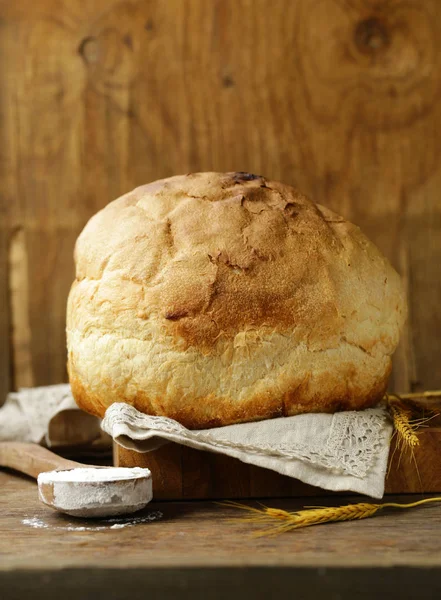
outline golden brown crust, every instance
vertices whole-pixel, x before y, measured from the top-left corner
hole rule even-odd
[[[69,296],[67,326],[70,376],[75,398],[85,410],[102,415],[109,404],[118,401],[129,402],[144,412],[171,416],[193,429],[296,413],[364,408],[379,399],[385,388],[391,360],[407,310],[400,278],[381,254],[356,227],[324,207],[315,204],[293,188],[246,173],[197,173],[165,179],[136,189],[112,203],[90,220],[78,240],[75,252],[77,275]]]
[[[110,403],[121,402],[130,404],[143,413],[172,418],[189,429],[204,429],[238,423],[247,422],[306,413],[330,413],[349,410],[360,410],[374,406],[383,398],[386,390],[389,375],[389,371],[366,395],[355,393],[349,396],[346,390],[342,390],[340,395],[326,397],[318,394],[314,397],[309,396],[306,388],[300,393],[298,388],[286,392],[283,398],[276,398],[266,395],[255,397],[247,401],[245,406],[238,406],[233,399],[224,398],[220,399],[213,395],[205,398],[198,398],[196,403],[180,406],[174,403],[170,408],[166,405],[161,406],[158,401],[152,402],[144,392],[138,392],[134,398],[119,396]],[[73,376],[70,379],[73,394],[78,406],[85,411],[102,418],[108,405],[99,394],[88,391],[77,377]],[[204,413],[197,409],[200,402],[204,407]]]

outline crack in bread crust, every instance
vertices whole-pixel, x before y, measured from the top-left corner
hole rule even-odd
[[[365,408],[381,398],[386,386],[391,361],[407,311],[403,288],[398,275],[374,245],[356,227],[328,209],[315,204],[293,188],[256,175],[241,173],[195,173],[162,180],[140,187],[108,205],[90,220],[78,239],[75,251],[77,275],[69,296],[67,316],[69,371],[76,400],[87,410],[101,415],[111,401],[130,402],[145,413],[169,415],[194,428],[307,412]]]

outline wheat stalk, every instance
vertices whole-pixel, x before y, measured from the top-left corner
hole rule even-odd
[[[441,390],[432,390],[434,391],[429,391],[417,392],[407,393],[393,394],[393,396],[397,396],[403,400],[409,400],[425,398],[428,399],[437,398],[441,398]]]
[[[388,395],[387,398],[389,411],[392,417],[395,431],[396,431],[399,441],[405,446],[407,446],[412,449],[420,444],[416,431],[421,422],[416,423],[411,421],[412,413],[409,407],[404,405],[399,396]]]
[[[282,509],[272,508],[264,506],[261,509],[230,501],[219,503],[222,505],[241,509],[249,512],[249,516],[236,518],[235,520],[260,524],[269,524],[272,528],[257,531],[254,535],[258,537],[265,535],[276,535],[287,531],[324,523],[342,521],[358,520],[371,517],[384,508],[407,509],[433,502],[441,502],[441,497],[434,497],[406,504],[395,503],[391,502],[382,504],[361,503],[334,507],[313,507],[293,512],[286,511]]]
[[[395,433],[402,448],[407,447],[413,452],[413,449],[419,445],[418,429],[424,425],[430,420],[438,415],[433,407],[419,407],[412,404],[406,405],[406,400],[411,401],[420,398],[432,399],[435,398],[441,398],[441,390],[398,394],[386,394],[384,398],[386,402],[393,421]],[[412,418],[414,411],[422,408],[430,413],[432,416],[419,418]]]
[[[265,535],[276,535],[287,531],[324,523],[342,521],[359,520],[374,516],[377,512],[386,508],[407,509],[433,502],[441,502],[441,497],[434,497],[407,504],[394,503],[390,502],[382,504],[361,503],[335,507],[311,507],[293,512],[286,511],[282,509],[266,507],[257,508],[230,501],[224,502],[219,504],[247,511],[249,516],[237,518],[236,520],[253,523],[271,525],[270,529],[259,530],[254,535],[258,537]],[[411,400],[421,398],[441,398],[441,390],[416,393],[392,394],[386,394],[385,399],[394,424],[394,429],[398,438],[400,446],[409,448],[414,456],[413,452],[420,442],[416,430],[436,415],[432,409],[433,416],[416,419],[412,419],[412,407],[405,404],[404,400]]]

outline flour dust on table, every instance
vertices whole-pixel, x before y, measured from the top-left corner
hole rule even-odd
[[[164,517],[162,511],[152,511],[148,513],[133,517],[118,517],[106,519],[100,519],[100,525],[83,525],[81,521],[77,524],[71,522],[64,526],[57,525],[53,525],[36,516],[25,518],[21,521],[23,525],[36,529],[54,529],[66,531],[100,531],[120,529],[148,523],[160,520]]]

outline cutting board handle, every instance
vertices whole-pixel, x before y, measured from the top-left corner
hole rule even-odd
[[[44,448],[36,444],[17,442],[0,442],[0,467],[10,468],[26,474],[36,479],[40,473],[47,471],[69,469],[85,466],[73,461],[63,458]]]

